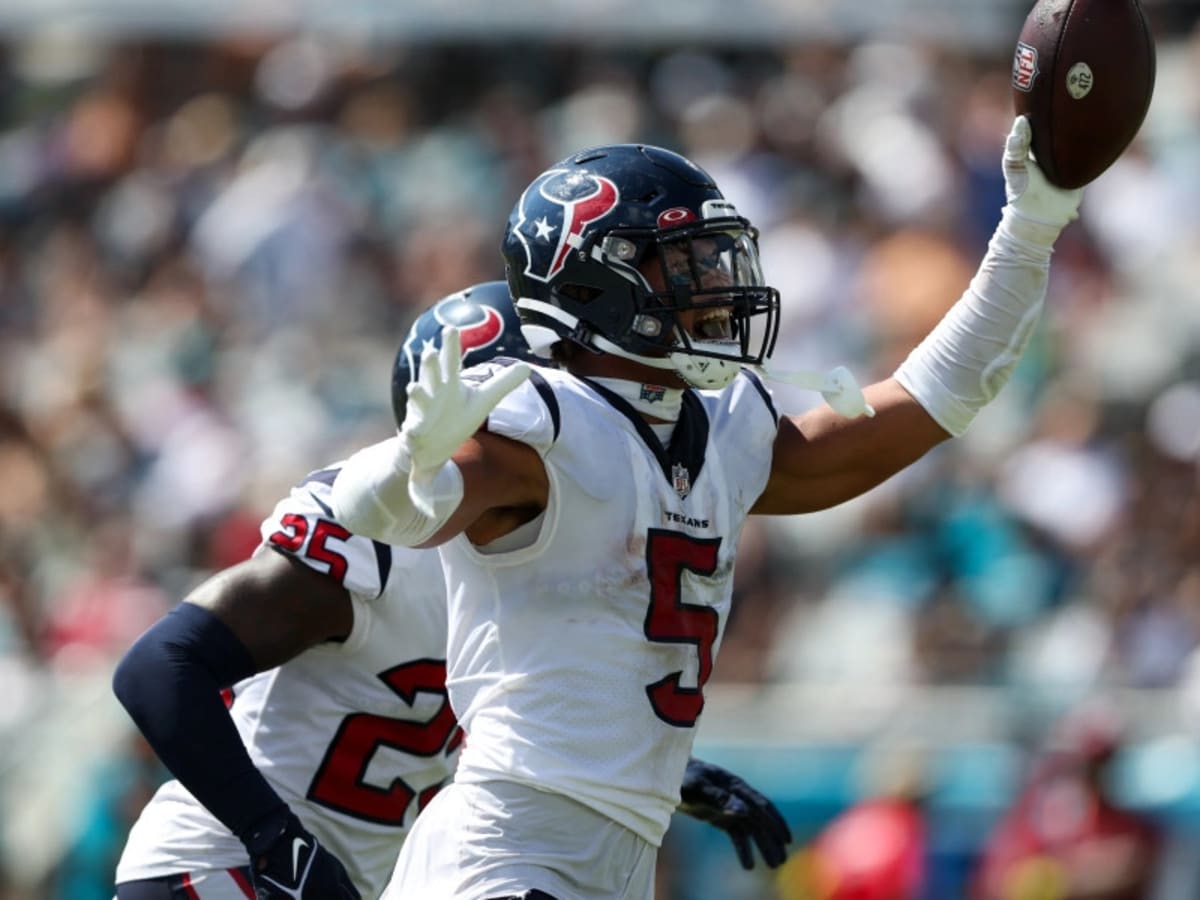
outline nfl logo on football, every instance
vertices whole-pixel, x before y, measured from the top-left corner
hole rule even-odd
[[[686,467],[677,463],[672,465],[672,481],[674,489],[681,499],[685,498],[690,492],[690,478],[689,473]]]
[[[1014,55],[1012,75],[1012,83],[1015,88],[1024,92],[1030,92],[1038,72],[1037,64],[1038,54],[1035,48],[1023,42],[1018,42]]]

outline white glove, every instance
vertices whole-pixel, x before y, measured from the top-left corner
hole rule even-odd
[[[425,515],[432,515],[438,499],[435,491],[438,473],[466,439],[473,435],[500,401],[529,377],[531,369],[528,364],[520,362],[505,367],[484,380],[476,382],[461,380],[462,358],[460,334],[458,328],[448,327],[443,330],[440,352],[428,344],[421,353],[418,378],[409,384],[407,410],[399,435],[410,462],[409,494],[414,506]]]
[[[1078,217],[1078,207],[1083,193],[1082,188],[1070,190],[1057,188],[1048,182],[1031,155],[1032,130],[1027,117],[1017,116],[1006,140],[1002,166],[1008,203],[1018,217],[1030,222],[1060,229]]]

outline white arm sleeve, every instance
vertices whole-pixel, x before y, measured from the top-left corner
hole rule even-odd
[[[1048,182],[1030,155],[1032,132],[1027,118],[1017,116],[1004,145],[1003,168],[1008,202],[979,269],[965,293],[894,374],[897,380],[949,434],[960,437],[981,409],[996,396],[1008,380],[1025,349],[1040,314],[1046,292],[1052,247],[1063,227],[1075,218],[1083,191],[1059,189]]]
[[[1046,292],[1053,241],[1059,229],[1025,220],[1007,206],[979,269],[968,288],[938,324],[898,368],[894,376],[946,431],[957,437],[964,433],[979,411],[996,396],[1009,379],[1026,346],[1040,316]]]
[[[338,520],[354,533],[385,543],[404,546],[416,546],[429,539],[449,518],[462,502],[463,484],[461,473],[452,461],[445,462],[432,477],[426,496],[432,501],[432,514],[418,510],[411,499],[409,485],[411,465],[408,452],[401,437],[396,436],[356,452],[343,464],[334,481],[331,496],[331,507]]]

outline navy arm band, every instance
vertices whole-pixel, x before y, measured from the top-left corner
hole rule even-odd
[[[248,835],[253,825],[287,806],[252,763],[219,692],[257,671],[249,651],[215,614],[193,603],[182,602],[145,632],[124,655],[113,676],[113,691],[165,766],[202,804],[236,836]]]

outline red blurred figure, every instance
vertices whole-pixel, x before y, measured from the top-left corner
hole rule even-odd
[[[166,593],[139,569],[133,544],[133,527],[121,517],[102,522],[88,534],[80,572],[52,599],[41,641],[41,651],[60,670],[80,672],[111,665],[129,643],[154,622],[169,606]]]
[[[910,799],[897,797],[867,800],[852,808],[828,827],[817,840],[815,848],[821,878],[828,886],[827,900],[914,900],[920,895],[925,847],[925,826],[921,811]]]
[[[853,805],[827,825],[806,850],[798,854],[781,876],[781,896],[788,900],[917,900],[923,893],[926,859],[926,822],[922,799],[925,795],[924,758],[908,753],[890,757],[884,783],[878,793]]]
[[[1109,792],[1106,776],[1124,738],[1123,729],[1109,711],[1089,708],[1067,717],[1059,735],[987,843],[972,897],[976,900],[1138,900],[1150,897],[1163,842],[1156,824],[1146,815],[1116,806]]]

